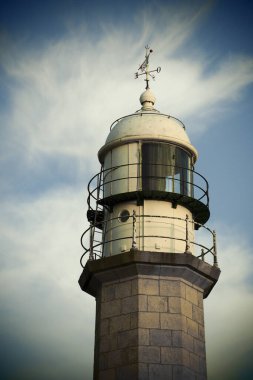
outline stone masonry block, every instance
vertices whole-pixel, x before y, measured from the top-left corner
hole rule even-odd
[[[148,296],[144,295],[139,295],[138,298],[138,310],[141,311],[148,311]]]
[[[198,294],[198,306],[203,309],[203,292],[199,291]]]
[[[152,329],[151,328],[149,332],[150,334],[150,345],[157,346],[163,346],[167,347],[172,345],[172,334],[171,330]]]
[[[116,369],[116,380],[122,380],[137,379],[138,377],[138,364],[130,364],[132,365],[128,365],[120,367]]]
[[[159,363],[160,361],[160,349],[159,347],[151,346],[139,346],[138,350],[139,352],[139,360],[140,362],[149,363]]]
[[[102,380],[116,380],[116,374],[115,369],[109,369],[101,371],[100,370],[100,375],[99,379]]]
[[[169,297],[169,312],[172,313],[181,313],[181,298],[177,297]]]
[[[133,329],[138,327],[138,312],[133,312],[135,313],[131,313],[130,316],[130,328]]]
[[[172,333],[172,345],[176,347],[183,347],[182,340],[182,331],[180,330],[178,331],[174,331],[170,332]]]
[[[149,329],[145,329],[139,328],[138,331],[138,344],[142,346],[149,345]]]
[[[137,295],[133,296],[124,298],[121,300],[122,308],[122,313],[124,314],[140,311],[147,311],[147,296],[145,295]]]
[[[149,380],[163,380],[172,379],[172,365],[151,364],[150,364],[149,367]]]
[[[173,380],[180,380],[184,379],[191,380],[196,380],[196,376],[195,372],[187,368],[182,366],[176,365],[177,366],[173,366]]]
[[[167,312],[167,297],[155,296],[148,296],[148,311],[165,312]]]
[[[192,320],[187,318],[187,333],[194,337],[198,337],[199,333],[198,335],[198,326],[200,326],[196,322]]]
[[[181,299],[181,310],[182,314],[186,316],[187,317],[192,319],[193,310],[193,306],[192,303],[184,299]]]
[[[101,320],[100,325],[100,336],[106,335],[109,334],[109,320],[110,322],[109,318],[107,319],[105,319]]]
[[[203,325],[199,325],[198,327],[198,331],[199,339],[203,341],[204,343],[205,341],[205,332],[204,327]]]
[[[151,312],[139,312],[138,324],[140,328],[159,328],[160,326],[160,324],[159,313]]]
[[[117,334],[109,334],[102,336],[100,339],[100,352],[106,352],[114,350],[118,349],[117,348]]]
[[[132,282],[133,281],[129,280],[127,281],[121,282],[117,284],[115,291],[115,297],[118,298],[122,298],[126,297],[131,296]]]
[[[102,302],[105,302],[110,301],[115,299],[115,296],[116,288],[115,284],[111,284],[109,285],[104,285],[102,286],[101,297]]]
[[[138,291],[137,289],[138,294],[153,295],[159,295],[159,281],[154,279],[139,278],[138,281]]]
[[[138,347],[129,347],[122,350],[123,364],[127,365],[128,364],[137,363],[138,361]]]
[[[186,300],[187,300],[194,304],[194,305],[198,305],[198,293],[197,289],[194,288],[188,285],[186,285],[186,290],[185,288],[186,294]]]
[[[160,315],[161,323],[161,327],[162,329],[181,330],[186,330],[186,317],[180,314],[173,314],[161,313]]]
[[[125,314],[127,315],[116,316],[118,317],[112,317],[110,320],[110,334],[121,331],[129,330],[130,328],[130,314]]]
[[[139,363],[138,365],[139,369],[138,376],[138,380],[147,380],[149,378],[148,375],[148,364],[144,363]]]
[[[194,354],[195,352],[198,356],[205,357],[205,343],[203,341],[196,339],[194,339]]]
[[[114,368],[119,366],[123,364],[123,357],[122,359],[123,354],[122,350],[114,350],[116,351],[112,351],[108,352],[107,357],[107,362],[108,368]]]
[[[185,295],[185,285],[182,281],[176,280],[160,280],[160,295],[163,296],[169,296],[184,297]]]
[[[134,295],[138,294],[138,278],[136,278],[132,280],[131,283],[131,287],[132,291],[131,289],[131,294]]]
[[[198,372],[199,370],[199,356],[193,353],[190,353],[190,368],[195,371]]]
[[[161,347],[161,363],[164,364],[179,364],[187,366],[189,366],[190,363],[189,352],[183,348],[167,347]]]
[[[198,323],[202,325],[204,325],[204,314],[203,309],[202,309],[197,306],[193,305],[193,314],[192,319]]]
[[[122,299],[122,313],[125,314],[132,312],[134,312],[138,311],[138,297],[137,295],[135,296],[127,297]]]
[[[118,333],[118,348],[120,348],[120,349],[133,346],[137,346],[138,344],[138,329],[134,329],[130,330],[124,331]]]
[[[101,305],[101,319],[106,318],[118,315],[120,315],[121,309],[121,301],[119,300],[111,300],[113,301],[103,302]]]
[[[207,370],[206,365],[206,358],[204,358],[200,357],[199,360],[199,371],[202,376],[203,374],[203,379],[206,379],[206,376],[205,378]]]
[[[107,369],[108,367],[107,353],[101,353],[99,356],[99,369],[102,370]]]
[[[172,331],[172,340],[173,346],[177,347],[181,347],[193,352],[194,350],[194,339],[191,335],[187,334],[183,331]]]
[[[190,355],[188,351],[189,350],[187,350],[183,348],[182,349],[182,364],[185,366],[189,366],[190,364]]]

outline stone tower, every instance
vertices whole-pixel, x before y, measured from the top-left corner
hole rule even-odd
[[[89,258],[78,281],[82,290],[96,298],[96,323],[95,336],[94,379],[99,380],[206,380],[206,363],[203,299],[207,297],[218,279],[220,272],[217,261],[215,232],[204,225],[209,218],[209,205],[208,184],[204,177],[195,171],[194,166],[197,159],[197,152],[187,136],[184,125],[176,118],[159,112],[154,108],[155,98],[149,87],[149,78],[155,70],[149,71],[149,56],[152,51],[147,46],[145,59],[136,76],[145,75],[146,89],[140,98],[142,108],[133,114],[121,118],[112,124],[105,144],[99,151],[98,156],[101,163],[101,171],[91,179],[88,185],[88,219],[91,227],[81,236],[85,253]],[[210,244],[207,248],[206,235],[202,236],[204,231],[210,234]],[[200,240],[195,237],[195,230],[199,230]]]

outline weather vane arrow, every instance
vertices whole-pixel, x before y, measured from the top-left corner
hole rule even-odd
[[[146,75],[145,82],[146,80],[146,89],[149,89],[149,78],[150,76],[153,80],[155,79],[155,75],[151,74],[154,72],[160,73],[161,69],[161,67],[156,67],[158,68],[154,70],[150,70],[149,67],[149,59],[150,55],[153,51],[147,44],[145,47],[146,50],[145,59],[141,65],[139,66],[138,70],[135,74],[135,79],[142,75]]]

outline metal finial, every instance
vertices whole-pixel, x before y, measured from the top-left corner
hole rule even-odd
[[[146,80],[145,78],[146,84],[146,90],[149,89],[149,77],[151,77],[154,81],[155,77],[156,76],[150,73],[155,72],[160,73],[161,69],[161,67],[157,67],[157,69],[153,70],[149,70],[149,58],[150,54],[154,51],[147,45],[145,47],[146,50],[145,59],[141,65],[139,66],[138,70],[135,74],[135,79],[142,75],[146,75]]]

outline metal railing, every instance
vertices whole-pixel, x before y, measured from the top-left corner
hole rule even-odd
[[[192,245],[195,249],[201,251],[194,255],[201,260],[206,261],[207,254],[212,260],[211,265],[218,267],[216,240],[216,233],[207,227],[189,219],[187,214],[185,219],[177,217],[154,215],[137,215],[134,210],[132,214],[128,217],[132,219],[132,226],[130,235],[112,239],[108,239],[107,240],[105,230],[107,224],[118,220],[118,217],[108,219],[100,222],[100,229],[96,228],[97,226],[92,222],[90,226],[81,236],[81,244],[84,250],[84,252],[80,260],[81,266],[84,267],[82,263],[85,256],[89,253],[89,260],[95,260],[104,257],[104,248],[106,244],[112,243],[118,241],[123,241],[127,239],[131,239],[131,246],[129,250],[133,251],[140,250],[144,250],[136,244],[141,238],[144,243],[146,238],[163,239],[167,239],[184,242],[184,248],[181,253],[186,253],[191,254],[190,249]],[[168,230],[166,235],[144,234],[137,233],[137,218],[141,218],[144,224],[146,219],[158,218],[170,225],[177,221],[183,222],[185,229],[185,236],[181,238],[168,235]],[[209,248],[203,243],[190,240],[190,230],[189,225],[191,224],[198,225],[198,227],[202,227],[208,234],[211,239]],[[89,242],[88,248],[85,245],[85,236]],[[101,222],[103,226],[101,230]]]
[[[118,165],[107,169],[103,169],[98,173],[92,177],[88,184],[88,196],[87,201],[89,209],[94,209],[92,202],[99,202],[105,195],[115,195],[119,192],[113,191],[110,188],[115,185],[125,184],[125,186],[131,186],[131,191],[159,190],[165,193],[171,193],[185,195],[203,203],[205,206],[209,207],[208,183],[206,179],[199,173],[193,170],[184,167],[166,164],[145,163],[132,163],[130,164]],[[145,175],[141,172],[143,168],[148,168],[152,170],[150,171],[175,172],[181,177],[177,179],[175,175],[171,176],[154,174],[150,175]],[[123,175],[119,172],[125,169],[136,171],[136,175]],[[134,180],[136,184],[135,188],[133,188]],[[108,187],[110,187],[109,194],[108,194]],[[128,187],[125,191],[129,192]]]
[[[141,112],[141,110],[140,110],[136,112],[137,113],[127,115],[119,118],[114,121],[111,125],[110,127],[110,131],[115,127],[118,122],[124,119],[128,119],[127,118],[139,116],[142,117],[142,115],[148,115],[152,114],[153,115],[157,115],[162,116],[168,119],[174,119],[180,126],[181,127],[185,130],[186,129],[184,123],[180,120],[177,118],[173,116],[167,115],[159,112],[155,112],[149,111],[148,113],[146,112]]]

